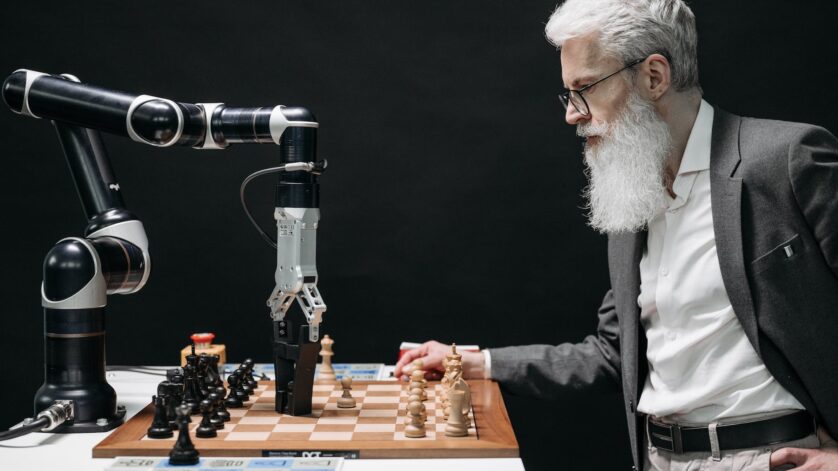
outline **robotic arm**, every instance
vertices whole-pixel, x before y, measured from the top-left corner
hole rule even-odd
[[[318,125],[312,113],[303,107],[276,107],[233,108],[221,103],[184,103],[147,95],[135,95],[81,83],[72,75],[55,76],[28,70],[17,70],[6,79],[2,88],[3,99],[14,113],[51,120],[55,126],[88,219],[85,237],[63,239],[47,254],[41,298],[45,317],[45,382],[35,397],[36,414],[56,402],[72,404],[71,420],[55,432],[91,432],[108,430],[121,424],[124,411],[117,408],[115,393],[105,380],[104,345],[104,310],[107,294],[129,294],[141,290],[148,278],[151,266],[144,226],[135,215],[126,210],[106,153],[97,129],[156,147],[189,146],[198,149],[223,149],[234,143],[262,143],[278,145],[280,166],[266,171],[279,173],[276,190],[277,250],[276,286],[268,301],[274,323],[274,346],[277,381],[277,410],[298,415],[309,413],[320,323],[326,307],[318,291],[315,258],[316,231],[319,218],[319,186],[317,180],[326,163],[316,161],[316,132]],[[294,298],[298,300],[307,321],[295,333],[286,315]]]
[[[10,74],[3,86],[3,98],[13,112],[37,118],[43,118],[128,137],[135,141],[159,147],[178,145],[204,149],[223,149],[233,143],[272,143],[280,145],[287,128],[307,129],[311,132],[294,133],[289,143],[298,152],[309,154],[308,149],[299,148],[306,135],[309,147],[313,144],[318,124],[311,112],[304,108],[278,106],[270,108],[232,108],[220,103],[189,104],[146,95],[135,95],[81,83],[74,77],[68,74],[57,76],[22,69]],[[310,157],[314,155],[300,155],[297,157]],[[303,160],[288,160],[297,163]]]

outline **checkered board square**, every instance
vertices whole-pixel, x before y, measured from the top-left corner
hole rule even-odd
[[[311,416],[291,416],[274,412],[275,390],[263,381],[242,409],[228,409],[232,417],[214,438],[197,438],[194,433],[201,420],[201,415],[193,416],[190,426],[190,435],[197,447],[208,441],[287,441],[291,440],[320,441],[441,440],[461,440],[478,439],[473,410],[469,412],[470,426],[467,437],[447,437],[444,433],[446,425],[441,405],[442,389],[439,384],[432,383],[426,390],[428,400],[424,402],[427,414],[426,437],[420,438],[405,437],[404,430],[409,418],[407,411],[408,397],[407,385],[402,383],[354,384],[351,391],[357,406],[350,409],[337,408],[337,401],[342,395],[340,384],[315,384],[313,392],[313,408]],[[170,439],[153,439],[143,436],[141,440],[164,441],[175,442],[177,434]]]
[[[437,382],[428,382],[426,408],[426,437],[414,439],[404,436],[407,418],[407,384],[393,381],[353,381],[352,393],[357,405],[350,409],[337,408],[337,401],[342,392],[337,382],[318,382],[314,385],[312,414],[305,416],[280,415],[274,410],[275,394],[273,381],[262,381],[243,409],[229,409],[231,419],[215,438],[198,439],[193,434],[201,419],[200,415],[193,416],[190,426],[193,442],[203,457],[302,457],[306,456],[360,458],[438,458],[519,457],[518,445],[497,383],[486,380],[469,380],[473,406],[468,415],[471,422],[467,437],[446,437],[441,405],[441,388]],[[154,416],[154,405],[149,405],[113,432],[93,449],[94,458],[112,458],[118,456],[167,456],[176,439],[149,439],[146,434]]]

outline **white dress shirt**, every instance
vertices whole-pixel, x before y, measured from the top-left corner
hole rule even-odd
[[[702,100],[673,188],[674,198],[669,198],[669,206],[650,222],[645,250],[640,264],[641,288],[638,303],[648,342],[647,355],[649,371],[638,406],[640,412],[683,422],[709,423],[717,419],[790,409],[803,409],[802,405],[774,379],[754,350],[733,310],[723,283],[716,247],[710,196],[710,150],[714,108]]]

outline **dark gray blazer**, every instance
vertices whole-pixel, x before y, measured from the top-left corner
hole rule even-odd
[[[803,124],[744,118],[715,109],[711,150],[711,202],[717,248],[724,284],[735,312],[747,336],[773,376],[809,410],[834,436],[838,436],[838,139],[822,128]],[[608,237],[608,255],[611,286],[600,307],[597,333],[576,344],[536,345],[491,349],[492,375],[509,392],[549,399],[560,388],[603,387],[623,392],[635,467],[642,463],[642,422],[635,409],[647,373],[646,338],[640,326],[637,301],[640,283],[639,264],[646,241],[646,232]],[[788,245],[794,255],[787,256]]]

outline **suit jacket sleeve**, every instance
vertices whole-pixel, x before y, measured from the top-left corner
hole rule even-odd
[[[838,196],[838,140],[825,129],[817,127],[806,127],[803,131],[800,139],[789,147],[789,171],[790,181],[796,201],[814,236],[818,243],[823,256],[833,273],[838,277]]]
[[[557,345],[530,345],[490,349],[492,378],[500,382],[504,389],[516,394],[522,394],[545,399],[554,398],[557,391],[564,388],[579,389],[591,387],[605,391],[619,391],[621,383],[620,374],[619,327],[612,289],[606,293],[599,311],[599,320],[596,335],[587,336],[580,344],[565,343]]]

